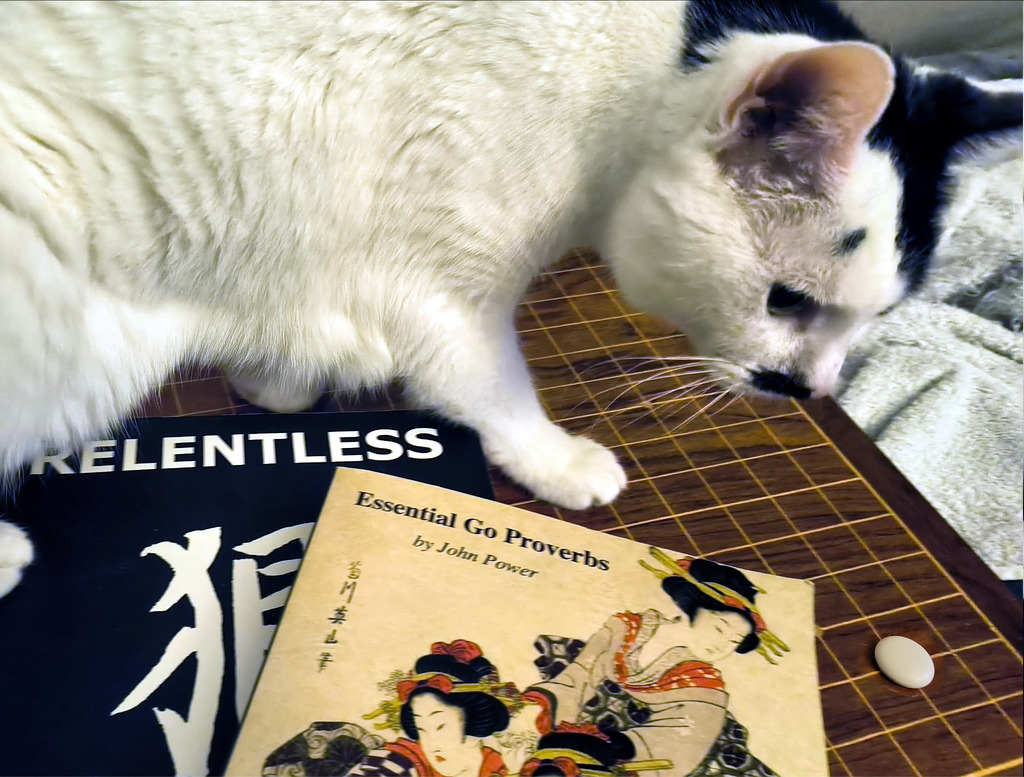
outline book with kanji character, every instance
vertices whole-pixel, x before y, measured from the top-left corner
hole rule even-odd
[[[230,775],[351,775],[355,777],[473,777],[511,774],[597,777],[640,773],[661,777],[689,775],[824,775],[828,770],[817,677],[812,583],[734,569],[708,558],[693,558],[497,503],[377,473],[346,471],[336,475],[226,771]]]
[[[492,495],[487,468],[476,434],[427,415],[402,411],[177,418],[138,421],[126,433],[86,445],[78,454],[59,452],[38,461],[0,515],[29,531],[37,556],[19,585],[0,604],[0,775],[198,775],[223,771],[244,710],[302,554],[335,470],[340,466],[375,469],[485,497]]]

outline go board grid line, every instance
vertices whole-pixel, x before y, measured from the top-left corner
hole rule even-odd
[[[696,551],[696,555],[704,555],[700,548],[700,544],[696,542],[692,535],[675,515],[671,505],[667,502],[661,489],[656,486],[644,467],[632,450],[631,445],[622,437],[620,427],[614,423],[606,413],[599,413],[600,416],[613,431],[624,449],[636,465],[638,470],[643,476],[642,480],[648,482],[666,510],[666,515],[656,520],[666,520],[670,518],[674,521],[680,532]],[[601,344],[600,348],[611,361],[612,366],[619,372],[620,377],[626,377],[627,388],[632,388],[627,376],[623,371],[606,346],[591,326],[587,323],[588,328],[596,341]],[[673,435],[669,434],[666,439],[671,439],[675,448],[681,452],[692,468],[693,462],[679,447]],[[567,297],[567,302],[580,319],[585,318],[571,297]],[[620,517],[619,521],[632,539],[633,535],[628,527],[641,524],[625,524]],[[651,419],[664,429],[664,423],[655,415],[651,413]],[[591,394],[588,385],[584,382],[583,387],[589,395]],[[554,282],[560,291],[565,292],[555,278]],[[602,282],[601,286],[607,296],[607,291]],[[562,358],[566,358],[569,354],[564,354]],[[717,494],[711,493],[717,500]],[[595,400],[595,407],[599,407]]]
[[[704,487],[715,499],[721,507],[722,502],[716,491],[711,489],[706,479],[696,470],[690,457],[679,445],[674,435],[669,432],[668,439],[672,441],[673,445],[690,465],[689,471],[696,472]],[[621,366],[612,356],[607,346],[587,321],[587,326],[594,338],[612,361],[614,367],[626,381],[628,390],[636,390],[629,380],[629,375],[622,370]],[[661,490],[653,483],[653,479],[646,471],[635,455],[630,451],[630,455],[636,463],[645,480],[650,483],[670,515],[674,512],[664,497]],[[700,551],[700,545],[696,542],[676,515],[672,515],[676,524],[698,552],[698,555],[706,555]],[[571,297],[567,301],[580,318],[584,318]],[[622,442],[623,446],[628,448],[628,444],[622,438],[618,427],[612,426],[615,432]],[[664,429],[664,421],[651,413],[652,420]],[[591,273],[605,291],[608,292],[602,281],[595,273]],[[618,304],[618,299],[609,293],[607,294]],[[555,279],[555,283],[561,291],[565,291]]]
[[[826,740],[827,744],[826,753],[831,752],[839,766],[841,766],[848,777],[855,777],[839,754],[837,750],[829,741],[826,735]],[[831,777],[837,777],[837,775],[832,774]]]
[[[557,303],[561,302],[566,298],[563,296],[557,296],[542,298],[533,298],[528,296],[523,301],[527,304],[534,304]],[[601,291],[593,292],[579,292],[573,295],[575,298],[596,297],[603,297],[606,295]],[[544,279],[552,277],[552,273],[546,273],[539,278]],[[576,272],[577,268],[561,271],[559,272]]]
[[[632,448],[623,437],[617,427],[602,414],[598,413],[598,420],[604,420],[609,429],[613,432],[619,443],[616,447],[622,447],[641,473],[645,475],[645,479],[649,481],[643,466],[634,454]],[[634,539],[633,533],[614,505],[606,506],[614,516],[620,527],[625,530],[630,539]],[[545,331],[545,335],[568,366],[573,375],[580,375],[565,354],[560,351],[558,344],[549,332]],[[677,519],[676,524],[679,529],[680,533],[699,555],[699,547],[684,526]],[[665,500],[664,494],[657,488],[653,488],[653,492],[668,512],[673,512],[670,506]],[[585,381],[581,381],[579,385],[586,391],[588,396],[595,407],[600,407],[590,390],[589,384]],[[529,306],[530,313],[540,322],[540,317],[535,309]],[[570,299],[569,304],[579,316],[579,310]]]
[[[941,571],[954,588],[959,596],[982,618],[984,623],[1013,654],[1020,658],[1019,654],[1004,636],[984,614],[928,550],[895,513],[888,504],[867,480],[863,479],[865,485],[879,503],[885,507],[907,535],[911,537],[937,569]],[[944,632],[936,628],[932,621],[921,608],[930,602],[918,602],[906,591],[901,583],[883,563],[881,568],[885,574],[910,603],[909,607],[899,609],[914,609],[921,619],[947,648],[953,650]],[[946,727],[981,769],[981,764],[940,710],[927,692],[922,692],[921,696],[937,713]],[[954,653],[953,658],[988,698],[993,699],[992,695],[984,682],[980,680],[959,654]],[[1022,729],[1013,718],[998,703],[996,707],[1019,737],[1022,733]],[[880,561],[872,548],[854,528],[850,529],[863,547],[876,561]],[[838,447],[832,445],[836,452],[853,471],[858,471]],[[810,415],[805,413],[809,420],[821,431]],[[831,502],[822,492],[822,496],[835,509]],[[882,613],[873,617],[879,617],[886,613]],[[799,462],[794,462],[801,468]]]
[[[924,551],[914,551],[910,553],[902,553],[898,556],[891,556],[885,559],[878,559],[854,566],[845,566],[838,569],[832,569],[821,574],[813,574],[806,579],[817,580],[828,577],[849,572],[855,572],[860,569],[869,569],[873,567],[880,567],[895,561],[903,561],[907,559],[914,559],[925,555]],[[891,517],[886,513],[885,515],[875,515],[844,522],[843,527]],[[833,528],[833,526],[823,526],[818,529],[808,529],[804,534],[815,534]],[[774,542],[772,538],[764,542]]]
[[[721,507],[737,507],[770,500],[774,497],[785,497],[792,494],[805,492],[814,488],[796,488],[788,491],[777,491],[773,493],[767,493],[761,497],[753,497],[743,500],[734,500],[722,504]],[[719,467],[691,467],[686,469],[650,476],[650,480],[666,479],[674,476],[692,474],[698,475],[703,472],[713,472]],[[856,482],[856,478],[848,478],[844,480],[830,480],[820,485],[825,488]],[[699,508],[676,513],[678,515],[694,515],[714,508]],[[741,459],[727,463],[731,465],[739,463]],[[755,545],[765,541],[758,541]]]
[[[545,328],[544,333],[573,374],[577,374],[572,364],[559,350],[558,344]],[[626,530],[632,540],[633,538],[621,516],[619,510],[613,505],[607,505],[620,527]],[[608,424],[618,438],[620,443],[629,452],[631,457],[639,468],[639,463],[629,450],[625,441],[618,434],[618,430],[610,424]],[[591,401],[597,406],[585,382],[581,382],[580,385],[587,393]],[[532,316],[540,323],[540,318],[532,305],[527,305]],[[561,513],[560,509],[557,510],[560,519],[565,520]],[[545,404],[545,408],[550,414],[550,410]]]
[[[974,771],[963,777],[991,777],[991,775],[996,775],[1000,773],[1005,773],[1008,769],[1019,766],[1024,765],[1024,756],[1016,758],[980,770]]]
[[[885,516],[890,516],[896,520],[904,530],[908,536],[912,537],[922,553],[928,556],[930,560],[934,562],[937,568],[945,570],[931,555],[926,548],[899,518],[888,504],[877,492],[865,478],[859,477],[860,482],[869,490],[872,495],[887,512]],[[851,529],[861,545],[875,561],[884,568],[884,563],[893,559],[882,560],[878,558],[873,549],[855,530]],[[839,455],[849,470],[859,475],[859,471],[839,449],[831,441],[825,443]],[[836,509],[831,499],[818,487],[820,497],[842,518],[845,525],[852,526],[853,522],[847,521],[841,512]],[[891,573],[886,570],[888,576],[912,605],[915,599],[909,595]],[[807,413],[797,405],[798,409],[814,426],[826,441],[828,440],[827,436]],[[814,482],[800,463],[793,458],[793,463],[808,479]],[[969,599],[955,581],[951,579],[949,581],[964,598]],[[774,437],[774,433],[768,424],[763,425],[768,434]],[[1001,633],[987,620],[987,624],[997,635]],[[925,619],[934,630],[935,626]]]
[[[750,461],[763,461],[784,455],[787,451],[781,450],[747,457],[742,457],[735,451],[737,458],[732,460],[716,462],[712,464],[698,465],[681,469],[676,469],[648,477],[651,481],[690,473],[710,471],[735,465],[736,463]],[[822,444],[799,447],[791,450],[797,452],[824,447]],[[824,487],[829,487],[846,481],[828,481],[820,484]],[[666,437],[655,440],[659,442],[670,442],[672,437]],[[612,446],[617,449],[622,446]],[[873,518],[882,516],[873,516]]]
[[[575,246],[563,255],[555,265],[544,272],[543,275],[559,274],[569,272],[578,269],[577,267],[563,267],[562,265],[567,264],[572,261],[576,261],[584,263],[588,263],[598,256],[596,249],[589,246]]]
[[[920,724],[941,720],[941,714],[936,714],[910,722],[896,724],[889,727],[887,731],[874,732],[836,745],[837,748],[842,748],[874,739],[886,733],[908,730]],[[992,700],[963,706],[951,711],[949,715],[954,715],[991,706],[999,707],[999,703],[1017,698],[1021,692],[1001,696]],[[968,753],[972,753],[962,741],[960,743]],[[980,768],[985,768],[977,760],[973,758]]]
[[[929,559],[942,573],[947,580],[957,591],[961,593],[975,611],[983,620],[987,627],[996,634],[1001,641],[1015,654],[1020,656],[1019,652],[1005,637],[1002,633],[964,591],[959,584],[938,561],[931,552],[917,537],[865,477],[864,483],[876,500],[885,507],[888,512],[904,531],[907,536],[912,537]],[[857,471],[854,465],[839,447],[830,442],[829,444],[850,470]],[[799,411],[819,432],[827,440],[828,438],[814,419],[804,408],[800,407]],[[857,535],[861,542],[865,544],[862,538]]]
[[[178,384],[171,384],[171,393],[174,401],[176,412],[180,416],[183,412],[183,407],[180,396]]]
[[[612,356],[605,345],[578,349],[574,351],[560,351],[557,355],[565,357],[574,357],[603,352],[610,356]],[[621,343],[624,346],[636,346],[661,341],[671,341],[678,342],[681,338],[676,335],[669,335],[632,342]],[[576,309],[571,297],[565,300]],[[548,328],[544,327],[540,331],[548,332]],[[534,313],[534,317],[540,322],[540,318]],[[532,312],[534,310],[533,306],[529,305]],[[536,362],[540,359],[534,359],[530,361]]]
[[[919,602],[907,592],[899,581],[877,556],[874,550],[852,526],[850,530],[861,545],[875,561],[879,563],[883,572],[908,601],[910,605],[891,611],[896,612],[907,610],[914,610],[917,614],[939,638],[946,647],[952,649],[950,645],[943,634],[937,629],[921,608],[930,602]],[[943,724],[979,768],[983,767],[971,749],[963,740],[953,726],[952,726],[927,692],[922,691],[921,696],[934,711]],[[988,689],[958,655],[954,655],[954,658],[982,691],[990,700],[993,698]],[[895,517],[891,508],[862,477],[862,480],[880,504],[886,508]],[[997,709],[1019,735],[1020,730],[1000,706],[996,704]],[[844,517],[824,492],[819,490],[820,495],[839,516]],[[969,602],[969,600],[960,589],[957,594],[941,597],[938,601],[942,601],[962,596]],[[833,571],[832,579],[839,587],[844,588],[838,577],[838,573]],[[875,634],[879,636],[874,624],[869,617],[868,625]],[[846,464],[853,472],[858,472],[849,460],[843,457]],[[800,463],[793,459],[795,465],[811,480]],[[914,539],[919,548],[925,549],[915,536],[908,532]],[[875,613],[870,618],[879,618],[889,613]],[[774,432],[765,424],[766,430],[774,436]],[[860,689],[854,684],[854,689],[862,696]],[[858,611],[864,614],[859,605],[855,602]],[[846,591],[848,598],[854,599]],[[835,628],[837,624],[833,624],[830,628]],[[832,569],[827,564],[825,569]],[[815,425],[823,436],[823,432]],[[996,630],[996,634],[1002,634]],[[903,526],[904,530],[908,527]]]
[[[953,650],[937,652],[930,655],[934,657],[949,657],[958,652],[965,652],[986,646],[1003,644],[997,639],[994,638],[989,640],[985,640],[967,645]],[[878,670],[874,670],[856,675],[844,680],[839,680],[818,685],[821,690],[846,685],[852,682],[859,681],[881,676],[881,674]],[[1019,694],[1009,694],[1002,698],[1012,698]],[[982,702],[974,706],[986,706],[990,702]],[[822,628],[823,632],[827,629]]]
[[[854,618],[821,627],[824,632],[882,617],[909,611],[923,605],[929,605],[964,597],[958,591],[948,594],[923,600],[918,603],[910,602],[906,605],[889,609],[859,618]],[[948,650],[930,655],[954,654],[955,650],[947,645]]]
[[[781,508],[775,497],[756,474],[744,463],[743,465],[751,479],[767,494],[769,499],[786,521],[790,524],[794,531],[798,531],[796,526],[789,517]],[[855,597],[850,594],[840,580],[834,580],[842,592],[864,618],[877,637],[877,632],[867,618],[866,614]],[[857,686],[851,683],[851,686],[882,727],[882,731],[886,734],[886,726],[884,721]],[[830,568],[807,538],[807,534],[800,534],[800,538],[814,557],[826,570]],[[897,740],[890,735],[890,740],[906,759],[914,771],[918,772],[917,768],[909,758]],[[840,663],[827,644],[825,646],[842,671],[846,673],[845,667]],[[738,455],[731,443],[724,435],[720,435],[734,455]],[[814,484],[813,480],[804,471],[800,470],[809,483]],[[836,515],[842,520],[842,514],[835,510],[834,506],[829,503]],[[792,460],[792,456],[784,449],[783,453]],[[771,566],[766,564],[766,568],[773,573]],[[752,408],[744,401],[750,411],[754,412]],[[730,516],[736,524],[735,518],[730,512]],[[782,448],[781,441],[775,438]],[[821,642],[825,644],[823,638]]]
[[[628,404],[624,407],[612,409],[606,413],[608,417],[635,410],[645,409],[652,411],[660,407],[667,407],[679,401],[680,397],[671,397],[667,399],[651,399],[643,397],[639,388],[644,381],[637,382],[630,380],[640,373],[622,371],[616,360],[612,357],[614,365],[619,368],[622,376],[628,378],[625,388],[621,388],[619,383],[610,388],[594,393],[595,399],[606,393],[618,390],[617,394],[605,403],[609,408],[621,399],[633,391],[642,397],[639,404]],[[686,393],[685,397],[689,400],[699,399],[710,396],[717,396],[720,392],[712,390],[706,393]],[[660,380],[670,379],[673,377],[664,370],[655,371],[654,378]],[[586,382],[595,383],[601,380],[618,380],[617,376],[604,376],[596,380]],[[714,379],[706,378],[697,383],[708,383]]]
[[[698,476],[702,482],[705,488],[709,490],[726,514],[745,540],[749,543],[749,537],[730,510],[724,506],[716,490],[711,489],[705,478],[698,472]],[[790,524],[795,531],[797,528],[792,522],[788,515],[780,509],[775,498],[764,486],[749,467],[744,462],[743,466],[761,489],[768,497],[783,516]],[[886,727],[884,722],[880,716],[861,691],[856,685],[852,685],[855,691],[884,732]],[[903,748],[895,737],[888,733],[889,738],[894,746],[908,763],[916,776],[921,777],[921,774],[915,765],[907,755]],[[754,553],[767,570],[771,572],[772,567],[755,546],[751,545],[750,546]],[[717,429],[719,428],[712,423],[712,427],[735,456],[736,452],[730,441]],[[864,614],[855,598],[850,595],[837,580],[838,585],[857,610],[863,615]],[[846,670],[838,660],[827,644],[820,637],[815,640],[820,640],[842,671],[846,674]],[[677,448],[690,463],[693,463],[673,435],[673,439]],[[820,563],[821,559],[808,541],[804,540],[805,545],[810,549]],[[621,304],[617,296],[608,291],[617,305],[621,308]],[[800,470],[809,483],[813,484],[814,480],[807,476],[806,472],[801,468]],[[839,518],[843,518],[842,514],[835,510],[834,506],[831,502],[827,502]],[[754,417],[758,417],[756,413],[745,401],[743,402]],[[781,448],[786,449],[773,433],[772,437]],[[822,563],[823,568],[828,569],[829,565]],[[826,731],[826,740],[828,743],[829,739]],[[979,767],[977,760],[972,758]],[[652,345],[650,350],[655,350]],[[759,500],[746,500],[749,501],[761,501]],[[661,419],[655,419],[660,423]],[[875,628],[871,625],[873,632]],[[838,751],[835,751],[838,758]],[[572,308],[576,309],[575,304]],[[827,437],[821,436],[827,440]],[[818,431],[821,434],[820,428]]]
[[[709,431],[708,429],[697,429],[686,431],[681,431],[654,438],[644,438],[632,441],[634,445],[662,440],[669,440],[675,437],[681,437]],[[571,416],[561,416],[557,419],[564,423],[570,421],[582,420],[591,416],[598,416],[598,420],[607,419],[609,415],[600,412]],[[758,424],[761,418],[753,418],[748,420],[738,421],[726,424],[716,425],[716,428],[725,429],[730,429],[740,426]],[[764,420],[776,420],[787,418],[799,417],[800,413],[784,413],[764,416]],[[576,384],[563,384],[558,386],[540,387],[541,395],[546,391],[580,385]]]
[[[518,330],[520,334],[533,334],[543,330],[556,330],[579,326],[584,322],[576,321],[571,322],[523,328]],[[636,313],[631,314],[608,316],[588,320],[593,323],[604,323],[612,321],[617,321],[628,320],[642,317],[642,314]],[[600,291],[594,296],[605,296]],[[561,301],[561,298],[555,298],[549,301]]]
[[[771,571],[772,568],[748,534],[718,493],[717,489],[712,488],[699,467],[692,470],[696,474],[705,488],[711,493],[740,535],[746,542],[746,547],[750,548],[767,570]],[[716,425],[712,424],[712,428],[718,436],[737,459],[741,459],[731,442],[725,435],[721,433]],[[677,435],[672,434],[671,439],[675,447],[692,466],[693,462],[689,455],[679,443]],[[619,296],[606,287],[602,279],[596,275],[594,276],[621,310],[622,306]],[[771,498],[770,493],[753,474],[748,465],[741,460],[742,465],[766,495]],[[656,419],[658,423],[663,425],[662,419]],[[698,410],[698,414],[702,414],[705,410]],[[773,499],[773,504],[778,508]]]
[[[598,420],[605,420],[611,422],[615,417],[627,412],[645,409],[649,411],[652,418],[658,418],[657,413],[651,411],[671,406],[678,400],[668,399],[631,406],[610,411],[600,411],[593,413],[586,413],[575,416],[562,417],[560,420],[564,422],[582,420],[593,416]],[[674,439],[677,435],[674,430],[669,430],[664,423],[660,425],[666,430],[666,436],[657,439]],[[707,429],[690,430],[691,434],[710,430]],[[694,397],[687,396],[688,400],[709,395],[699,395]],[[640,419],[634,419],[630,424],[626,424],[622,428],[634,423]],[[646,440],[633,441],[633,444],[638,444]]]
[[[715,550],[719,554],[734,552],[745,549],[753,545],[764,546],[779,542],[796,539],[807,535],[821,533],[832,530],[845,524],[836,524],[808,530],[804,532],[777,536],[755,541],[750,545],[737,545]],[[834,572],[827,572],[800,578],[809,581],[821,580],[836,574],[841,574],[862,569],[879,566],[886,563],[924,556],[920,550],[915,552],[892,557],[882,561],[875,561],[841,569]],[[869,521],[877,520],[880,516],[870,516],[865,518],[856,519],[857,524]]]
[[[773,495],[732,501],[728,503],[688,511],[674,512],[669,515],[639,521],[628,524],[628,526],[636,526],[654,523],[669,517],[681,518],[715,510],[720,508],[735,507],[751,504],[768,500],[774,497],[782,497],[811,492],[817,490],[812,486],[780,492]],[[829,487],[856,482],[858,478],[852,478],[844,480],[829,483]],[[607,528],[601,531],[612,531]]]
[[[237,409],[236,405],[233,404],[225,407],[215,408],[209,408],[195,411],[178,413],[178,417],[197,417],[201,416],[227,414],[224,411],[233,411]]]
[[[209,380],[223,381],[226,385],[227,380],[218,374],[210,375],[206,374],[194,376],[177,375],[171,377],[173,379],[166,382],[171,385],[183,387]]]
[[[914,597],[908,594],[898,579],[893,576],[890,570],[882,564],[881,568],[883,572],[911,605],[905,608],[898,608],[899,610],[910,609],[916,611],[918,615],[948,648],[952,648],[944,636],[934,625],[921,608],[921,604],[917,603]],[[939,717],[944,726],[965,751],[978,768],[983,768],[972,750],[966,744],[954,728],[939,709],[928,693],[922,691],[920,695]],[[993,699],[987,688],[966,665],[959,656],[955,656],[956,660],[988,698]],[[849,529],[861,545],[874,560],[880,561],[874,550],[854,528]],[[834,573],[833,580],[847,595],[854,603],[858,611],[866,615],[856,601],[846,590],[839,578]],[[819,494],[839,517],[845,517],[823,491],[819,489]],[[869,489],[881,505],[893,513],[891,507],[868,485]],[[997,704],[997,708],[1019,734],[1020,730]],[[877,638],[880,635],[873,622],[869,617],[867,624]],[[799,462],[793,459],[794,463],[807,479],[813,482]],[[863,694],[859,687],[854,684],[854,688],[867,704],[867,699]],[[855,472],[860,472],[846,459],[846,464]],[[774,433],[766,423],[765,428],[774,438]],[[923,547],[914,535],[915,541],[919,547]],[[880,617],[886,613],[879,613],[871,617]],[[821,432],[820,427],[816,427],[823,437],[828,438]],[[866,483],[866,479],[861,478],[861,482]],[[830,569],[830,565],[824,565],[826,569]],[[962,590],[958,595],[963,596]],[[845,668],[841,668],[845,673]]]
[[[920,551],[913,552],[890,557],[883,560],[878,560],[850,567],[845,567],[826,572],[822,574],[809,576],[807,579],[812,581],[860,570],[880,567],[892,562],[921,557],[925,554]],[[811,534],[826,531],[831,527],[824,527],[826,528],[810,530],[804,534]],[[864,523],[868,521],[878,520],[877,516],[863,519],[858,519],[857,523]],[[844,524],[849,527],[853,522]]]

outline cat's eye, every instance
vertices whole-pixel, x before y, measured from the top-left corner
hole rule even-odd
[[[817,306],[814,300],[806,294],[780,283],[774,283],[770,291],[767,300],[767,307],[770,314],[774,316],[796,316],[813,311]]]
[[[846,233],[836,246],[835,251],[836,255],[845,256],[851,254],[863,243],[867,236],[867,231],[864,227]]]

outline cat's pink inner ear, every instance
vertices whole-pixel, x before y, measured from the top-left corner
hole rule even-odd
[[[895,71],[890,58],[874,45],[854,42],[825,45],[787,55],[778,60],[759,78],[758,93],[780,90],[794,94],[809,113],[818,113],[823,120],[833,122],[842,134],[859,143],[882,114],[893,92]]]
[[[721,124],[734,143],[756,139],[772,141],[779,147],[788,146],[793,153],[817,156],[813,162],[832,179],[848,169],[858,147],[885,110],[894,89],[894,68],[891,60],[881,49],[866,43],[845,42],[823,45],[783,55],[756,71],[745,86],[723,106]],[[806,164],[813,160],[801,159]]]

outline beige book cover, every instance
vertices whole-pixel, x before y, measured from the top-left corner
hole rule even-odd
[[[351,775],[355,777],[491,777],[497,775],[600,777],[607,775],[823,775],[828,773],[816,669],[812,583],[749,572],[630,541],[497,503],[377,473],[339,469],[330,490],[247,713],[227,771],[228,775]]]

